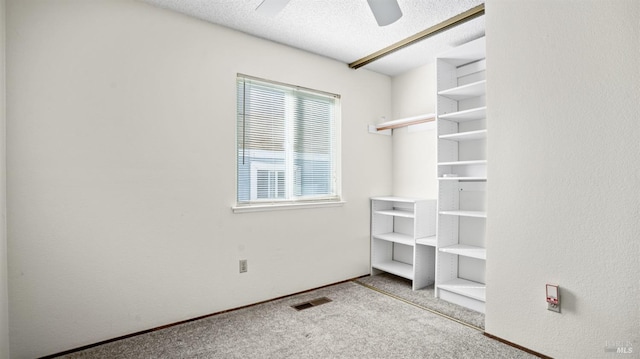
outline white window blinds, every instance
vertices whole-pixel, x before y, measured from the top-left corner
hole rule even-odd
[[[339,137],[340,97],[336,95],[266,81],[238,74],[237,83],[237,200],[239,205],[309,201],[339,201],[339,156],[338,151]]]

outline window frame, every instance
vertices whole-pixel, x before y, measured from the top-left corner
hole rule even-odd
[[[236,91],[238,91],[238,84],[239,80],[248,81],[254,81],[277,88],[286,88],[292,91],[301,91],[313,94],[336,99],[333,118],[334,124],[331,130],[334,143],[332,149],[334,153],[332,161],[334,194],[317,198],[312,197],[300,199],[291,198],[283,199],[257,199],[253,193],[257,178],[253,178],[253,173],[250,178],[249,201],[239,201],[240,186],[239,175],[239,163],[238,159],[240,148],[239,143],[239,115],[238,104],[240,100],[238,93],[236,100],[236,130],[235,153],[236,157],[235,164],[235,187],[236,202],[232,209],[234,213],[239,213],[274,210],[309,208],[342,206],[345,202],[342,197],[341,158],[341,99],[340,95],[275,81],[268,80],[238,73],[236,77]],[[249,172],[254,172],[254,168],[260,167],[260,160],[254,163],[250,164]],[[287,188],[294,183],[292,178],[286,185]]]

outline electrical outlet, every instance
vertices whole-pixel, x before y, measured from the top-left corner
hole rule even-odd
[[[547,309],[555,312],[560,313],[560,290],[558,285],[546,284],[546,300],[548,304]]]
[[[239,273],[244,273],[248,271],[247,259],[243,259],[239,261]]]

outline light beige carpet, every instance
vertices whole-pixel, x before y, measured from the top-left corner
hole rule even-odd
[[[427,287],[419,290],[413,291],[409,280],[386,273],[383,273],[378,275],[365,277],[357,279],[356,281],[365,285],[370,286],[389,294],[397,296],[414,304],[419,305],[451,317],[478,328],[484,329],[484,314],[468,309],[434,297],[434,289],[433,285]]]
[[[447,319],[354,282],[346,282],[313,291],[225,313],[114,342],[71,354],[65,358],[320,358],[529,358],[535,357],[487,337],[480,331]],[[331,302],[298,311],[290,306],[321,297],[328,297]]]

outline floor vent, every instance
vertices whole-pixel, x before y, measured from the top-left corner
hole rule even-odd
[[[305,302],[295,305],[290,306],[298,311],[302,310],[317,306],[323,304],[331,302],[330,298],[323,297],[321,298],[320,298]]]

